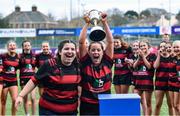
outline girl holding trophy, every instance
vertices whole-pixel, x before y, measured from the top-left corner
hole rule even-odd
[[[90,17],[86,16],[84,18],[86,22],[81,32],[79,42],[80,62],[82,67],[81,72],[82,80],[81,84],[82,88],[81,99],[80,111],[80,115],[98,115],[99,113],[99,107],[98,94],[107,93],[105,94],[110,94],[111,92],[111,87],[112,73],[111,69],[113,65],[113,37],[110,31],[107,21],[107,14],[103,13],[100,14],[102,24],[103,24],[105,31],[107,44],[105,50],[104,49],[102,44],[99,40],[98,36],[94,36],[93,39],[89,38],[94,41],[92,42],[91,42],[88,48],[89,49],[85,49],[87,48],[86,40],[88,27],[90,23],[92,20]]]

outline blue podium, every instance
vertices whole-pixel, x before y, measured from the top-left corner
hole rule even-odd
[[[100,115],[137,115],[135,116],[139,115],[140,116],[140,96],[137,94],[101,94],[98,96],[99,102]]]

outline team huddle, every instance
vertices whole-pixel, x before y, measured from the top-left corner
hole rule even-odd
[[[36,87],[39,87],[39,92],[40,96],[39,103],[39,115],[77,115],[79,110],[79,115],[99,115],[99,107],[98,94],[111,94],[112,83],[114,84],[115,92],[118,94],[128,93],[130,85],[133,87],[132,92],[141,95],[141,100],[142,110],[144,115],[151,115],[153,111],[153,115],[159,115],[164,95],[166,95],[169,113],[169,115],[180,115],[180,41],[175,41],[172,43],[167,40],[163,40],[159,45],[158,49],[155,53],[150,50],[150,45],[147,40],[138,41],[134,41],[131,45],[124,41],[122,37],[118,36],[113,36],[110,30],[107,20],[107,16],[106,12],[101,14],[102,19],[101,19],[106,35],[106,42],[94,41],[87,44],[87,32],[90,22],[86,17],[84,18],[86,23],[82,29],[80,34],[78,47],[72,40],[65,40],[59,43],[56,55],[51,54],[49,51],[50,47],[48,42],[42,42],[42,53],[34,54],[31,49],[31,43],[27,40],[23,41],[22,46],[22,54],[16,54],[16,44],[14,41],[10,41],[7,45],[7,51],[9,52],[0,55],[0,88],[1,104],[0,102],[1,115],[5,115],[7,95],[9,91],[12,101],[12,115],[16,115],[16,110],[20,104],[24,103],[25,114],[28,115],[29,104],[28,99],[29,94],[31,97],[32,115],[36,115]],[[152,112],[151,100],[153,91],[155,92],[156,104],[155,108]],[[21,86],[22,91],[18,93],[18,85]],[[19,78],[17,78],[17,73],[19,73]]]

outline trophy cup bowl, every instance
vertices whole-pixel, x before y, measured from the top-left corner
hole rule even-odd
[[[105,38],[106,34],[103,29],[103,28],[97,25],[100,21],[101,19],[100,12],[96,10],[92,10],[89,12],[89,16],[90,22],[94,27],[92,27],[92,29],[90,31],[89,38],[93,41],[101,41]]]
[[[89,38],[93,41],[102,41],[105,37],[106,35],[103,29],[101,28],[103,27],[97,26],[93,27],[90,31]]]

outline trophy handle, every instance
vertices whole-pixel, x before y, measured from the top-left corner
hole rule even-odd
[[[100,20],[102,20],[101,14],[103,13],[100,11],[98,13],[100,17],[99,21]]]
[[[89,12],[87,12],[89,17],[90,13],[90,12],[95,11],[97,11],[100,17],[100,20],[103,18],[101,17],[102,11],[99,11],[95,9],[90,10]]]

